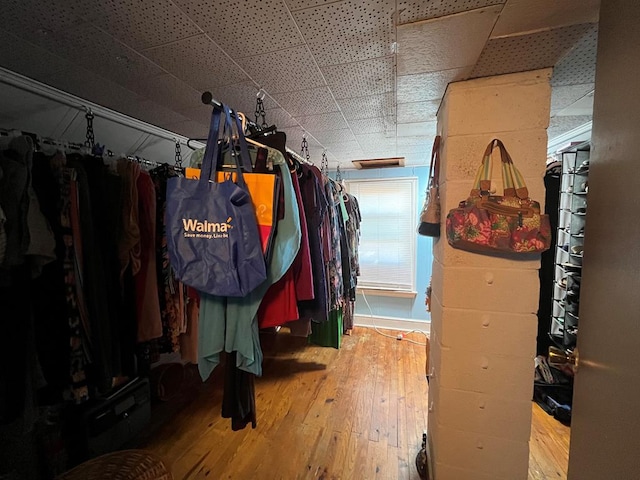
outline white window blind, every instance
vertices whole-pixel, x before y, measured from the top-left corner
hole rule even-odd
[[[400,178],[398,179],[352,180],[346,182],[349,192],[357,198],[362,216],[359,255],[361,274],[358,281],[360,287],[405,291],[415,291],[416,213],[416,198],[417,178]]]

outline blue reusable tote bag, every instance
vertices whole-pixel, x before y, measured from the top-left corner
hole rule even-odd
[[[256,217],[249,192],[245,183],[240,163],[250,162],[249,158],[239,159],[235,149],[230,147],[236,167],[235,183],[229,174],[224,181],[218,183],[211,181],[220,149],[219,139],[223,138],[226,130],[230,143],[233,136],[230,109],[223,104],[225,119],[224,128],[220,129],[222,111],[214,109],[199,181],[180,177],[168,179],[167,190],[166,223],[168,251],[171,265],[182,282],[200,291],[213,295],[228,297],[244,297],[266,279],[266,267],[260,239]],[[249,155],[245,147],[241,149],[241,156]],[[238,136],[244,135],[240,129]]]

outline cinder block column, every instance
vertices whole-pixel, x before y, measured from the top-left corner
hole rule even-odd
[[[539,260],[514,260],[456,250],[449,245],[444,235],[434,243],[433,279],[428,430],[435,480],[526,480],[528,470],[531,411],[539,286],[538,274]],[[442,137],[440,188],[443,217],[469,194],[485,148],[493,137],[502,140],[525,178],[531,198],[544,202],[544,177],[551,91],[549,81],[552,69],[534,71],[459,82],[449,85],[438,115],[438,130]],[[500,179],[499,159],[494,169],[494,179]],[[503,187],[498,181],[497,189],[500,193]]]

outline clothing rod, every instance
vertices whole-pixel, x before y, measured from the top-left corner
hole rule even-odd
[[[310,165],[315,165],[311,162],[301,156],[289,148],[289,147],[285,147],[286,152],[288,153],[300,162]]]
[[[206,105],[211,105],[220,108],[222,108],[222,103],[213,98],[212,92],[206,91],[202,93],[201,98],[202,103]]]
[[[212,92],[206,91],[202,93],[201,98],[202,103],[206,105],[210,105],[216,108],[222,108],[223,104],[217,100],[213,98]],[[245,114],[241,112],[231,109],[231,116],[235,116],[241,120],[242,124],[243,131],[246,130],[246,125],[248,121]]]
[[[6,69],[0,66],[0,82],[37,95],[78,110],[85,111],[88,109],[95,115],[133,129],[161,138],[174,142],[177,141],[185,145],[189,138],[175,133],[115,111],[47,85]]]
[[[146,159],[147,158],[136,156],[128,155],[123,158],[127,158],[127,160],[148,165],[157,167],[165,165],[168,167],[178,171],[182,171],[184,167],[179,167],[166,163],[158,162]],[[114,159],[118,157],[114,155]]]

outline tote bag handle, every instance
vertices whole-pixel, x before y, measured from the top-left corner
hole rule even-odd
[[[206,146],[199,183],[200,188],[206,187],[212,179],[212,174],[218,158],[221,146],[219,140],[223,137],[225,132],[229,133],[231,139],[233,132],[230,107],[222,104],[222,112],[218,108],[213,108],[211,124]],[[246,184],[237,157],[236,152],[231,149],[232,156],[236,172],[236,183],[246,189]],[[246,143],[240,125],[238,134],[241,139],[241,157],[245,159],[244,161],[251,164]],[[222,113],[224,111],[225,121],[222,129],[220,127]]]
[[[499,148],[501,156],[502,176],[504,191],[504,196],[515,196],[523,200],[529,198],[528,191],[524,179],[519,171],[515,166],[504,144],[498,139],[493,139],[486,148],[481,165],[478,170],[473,188],[471,192],[471,196],[479,196],[484,192],[488,192],[491,187],[491,180],[493,168],[492,154],[495,147]]]
[[[432,151],[430,167],[429,176],[428,188],[434,187],[439,185],[440,156],[440,150],[441,136],[437,135],[434,139],[434,142],[432,147]]]

